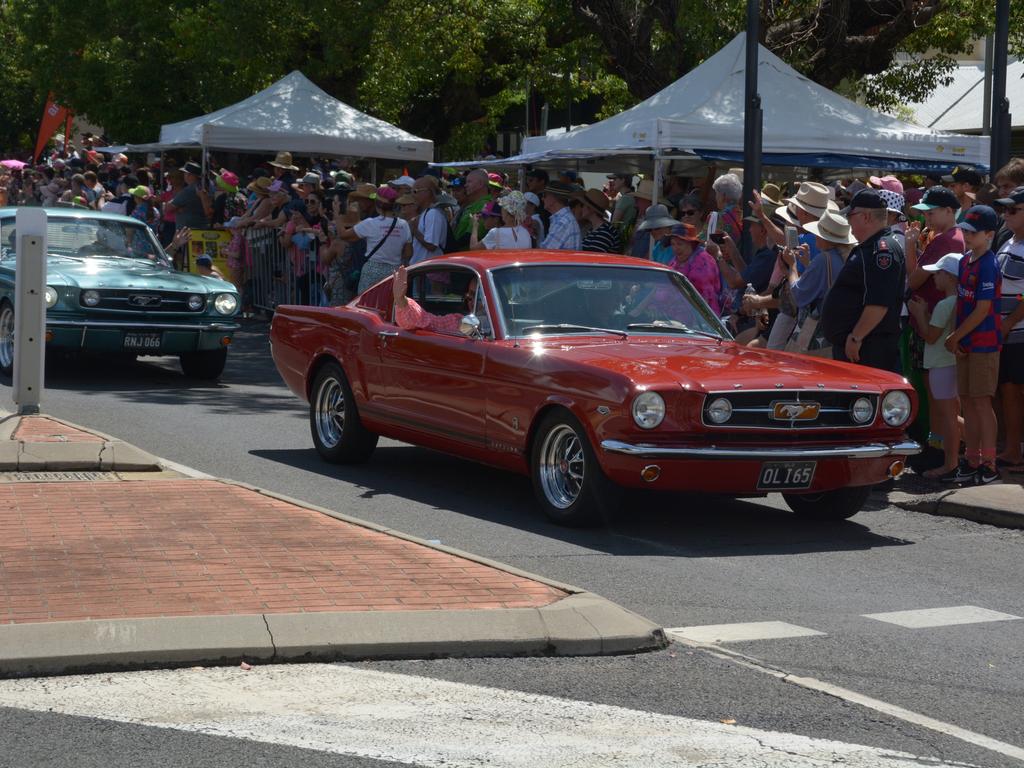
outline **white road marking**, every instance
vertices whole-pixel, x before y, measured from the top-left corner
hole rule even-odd
[[[916,629],[1013,620],[1018,620],[1022,617],[990,610],[975,606],[965,605],[952,607],[902,611],[862,615],[864,617],[912,629]]]
[[[735,663],[743,667],[807,689],[823,693],[873,710],[912,724],[950,736],[957,739],[1024,762],[1024,748],[986,736],[934,718],[813,678],[797,676],[769,666],[755,658],[716,646],[683,640],[684,644],[701,650],[717,658]]]
[[[92,717],[424,766],[454,768],[534,768],[570,764],[646,768],[650,766],[689,768],[712,765],[800,768],[841,764],[847,768],[919,768],[923,765],[950,765],[888,750],[591,703],[336,665],[311,664],[258,667],[249,672],[236,668],[195,669],[0,681],[0,706]]]
[[[826,634],[819,631],[779,621],[765,621],[714,625],[703,625],[665,629],[666,633],[670,636],[684,639],[699,643],[714,644],[718,643],[778,639],[813,636],[822,636]]]

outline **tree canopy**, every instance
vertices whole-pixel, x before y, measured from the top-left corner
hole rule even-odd
[[[338,98],[437,143],[445,160],[473,155],[512,108],[525,106],[528,89],[556,107],[589,99],[600,102],[599,117],[610,115],[656,92],[704,60],[745,27],[745,1],[725,0],[712,4],[690,0],[424,0],[336,0],[326,3],[268,0],[185,0],[141,6],[128,0],[92,0],[86,14],[74,0],[10,0],[0,5],[0,69],[6,88],[0,111],[0,143],[26,146],[37,127],[47,91],[121,141],[140,142],[155,139],[161,124],[202,114],[250,95],[296,68]],[[929,94],[952,70],[953,58],[994,27],[994,2],[979,0],[761,0],[762,43],[820,84],[857,92],[868,104],[890,110]],[[1024,4],[1014,2],[1011,48],[1024,51]],[[896,50],[911,53],[911,61],[895,61]]]

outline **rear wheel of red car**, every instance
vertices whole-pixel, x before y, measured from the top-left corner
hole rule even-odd
[[[330,463],[361,463],[368,459],[377,445],[378,436],[364,427],[359,416],[353,395],[342,368],[334,361],[321,366],[314,379],[310,401],[310,425],[313,442],[319,454]]]
[[[221,376],[226,364],[227,348],[222,349],[181,353],[180,358],[182,370],[185,376],[192,378],[207,380],[216,380]]]
[[[783,494],[784,500],[793,512],[800,517],[818,520],[844,520],[856,515],[862,508],[871,491],[871,486],[858,486],[811,494]]]
[[[531,457],[531,473],[535,494],[546,515],[556,523],[573,527],[591,526],[606,522],[614,512],[622,491],[604,475],[583,426],[567,411],[553,411],[545,416],[538,427]]]

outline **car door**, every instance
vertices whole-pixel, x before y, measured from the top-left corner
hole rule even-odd
[[[481,314],[481,338],[468,338],[457,331],[403,330],[396,324],[381,333],[381,365],[384,384],[378,404],[388,417],[403,427],[415,430],[465,446],[485,446],[485,391],[483,379],[485,362],[490,339],[490,320],[476,273],[465,267],[423,267],[409,271],[409,296],[426,311],[437,316],[460,316],[466,314],[465,292],[474,281],[477,285],[472,302]]]

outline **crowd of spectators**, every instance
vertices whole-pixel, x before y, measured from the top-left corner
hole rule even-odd
[[[257,165],[246,177],[213,163],[208,172],[192,161],[164,168],[129,163],[124,155],[102,155],[91,149],[20,170],[0,172],[0,204],[84,207],[127,214],[151,226],[168,249],[179,252],[191,229],[222,229],[230,233],[226,277],[247,296],[254,268],[253,235],[264,231],[286,256],[274,276],[292,287],[291,300],[309,304],[340,304],[406,265],[461,250],[533,248],[627,255],[664,264],[686,276],[714,312],[725,319],[740,344],[835,358],[903,373],[920,391],[923,405],[914,435],[929,442],[938,457],[929,475],[946,482],[991,482],[1002,468],[1024,473],[1024,159],[1014,158],[988,182],[974,169],[956,169],[949,175],[799,180],[765,184],[745,209],[741,169],[695,177],[669,176],[655,195],[654,181],[626,172],[608,174],[601,189],[581,186],[575,171],[527,170],[521,188],[518,179],[478,168],[462,173],[430,169],[414,178],[404,172],[379,185],[363,179],[358,167],[310,159],[302,169],[287,151]],[[994,399],[998,392],[1003,415],[1004,449],[997,455]],[[747,233],[752,245],[745,259],[739,243]]]

